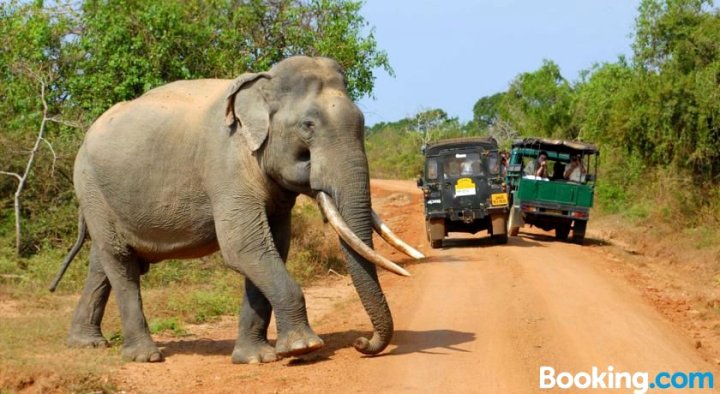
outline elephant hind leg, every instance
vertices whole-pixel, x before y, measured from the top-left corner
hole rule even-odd
[[[99,257],[97,248],[93,245],[91,249],[88,274],[82,294],[74,313],[67,341],[68,346],[73,347],[106,347],[110,344],[104,337],[101,331],[101,324],[106,306],[111,290],[110,282],[102,267]]]
[[[100,244],[97,248],[98,257],[115,293],[122,323],[122,330],[124,338],[122,355],[125,360],[143,362],[158,362],[163,360],[163,355],[153,341],[143,312],[140,290],[140,278],[143,268],[143,262],[133,254],[130,248],[120,250]]]

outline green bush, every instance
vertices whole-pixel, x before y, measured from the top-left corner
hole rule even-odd
[[[151,333],[154,334],[162,333],[168,331],[174,336],[178,337],[185,336],[189,335],[182,322],[176,317],[169,317],[171,318],[159,319],[151,319],[149,323],[149,328]]]
[[[308,283],[319,276],[326,275],[330,269],[340,274],[346,272],[344,261],[339,245],[338,237],[332,229],[324,225],[322,215],[317,205],[308,199],[302,197],[292,211],[292,238],[287,267],[292,276],[301,283]]]

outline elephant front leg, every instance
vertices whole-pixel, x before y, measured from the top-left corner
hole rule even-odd
[[[279,356],[284,357],[304,354],[320,348],[325,344],[309,327],[304,298],[299,285],[291,278],[284,265],[289,247],[289,216],[271,230],[263,214],[262,223],[256,223],[226,227],[231,221],[216,223],[221,249],[228,264],[246,276],[246,294],[240,318],[239,336],[233,354],[233,363],[247,363],[273,361]],[[270,352],[271,348],[266,336],[272,310],[275,311],[278,335],[274,353]],[[238,234],[236,228],[255,229],[246,234]]]
[[[245,278],[245,295],[239,321],[239,332],[232,358],[234,363],[255,363],[275,361],[279,358],[274,348],[268,343],[267,332],[271,320],[272,307],[269,301],[253,282]],[[289,211],[269,218],[269,223],[273,241],[282,261],[286,264],[290,246],[291,234],[291,215]]]
[[[74,313],[67,341],[68,346],[73,347],[105,347],[109,345],[108,341],[104,337],[101,331],[101,324],[104,314],[105,309],[111,290],[110,282],[102,267],[98,254],[97,248],[93,246],[90,253],[90,261],[88,274],[82,294]]]
[[[272,309],[271,304],[253,282],[246,278],[245,281],[245,295],[240,315],[238,337],[232,355],[232,362],[252,364],[277,361],[278,357],[274,348],[268,342],[267,335],[267,331],[270,321]]]

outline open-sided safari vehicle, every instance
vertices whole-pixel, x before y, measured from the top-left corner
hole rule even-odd
[[[576,141],[554,140],[538,138],[526,138],[514,141],[507,168],[506,181],[510,197],[511,207],[508,223],[508,232],[514,236],[518,234],[519,228],[526,224],[538,227],[546,231],[554,230],[557,239],[566,240],[572,230],[572,241],[583,244],[590,209],[593,205],[593,200],[599,153],[598,148],[591,144]]]
[[[424,195],[426,225],[428,240],[433,248],[441,247],[443,239],[451,232],[465,232],[474,234],[486,229],[496,243],[507,243],[506,223],[508,210],[508,198],[502,187],[503,182],[496,140],[490,137],[473,137],[443,140],[429,145],[424,149],[425,165],[423,176],[418,180],[418,186],[422,188]]]

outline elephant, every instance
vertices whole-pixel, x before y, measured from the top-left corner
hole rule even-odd
[[[264,363],[313,351],[325,344],[309,325],[303,292],[284,266],[290,247],[291,210],[299,194],[316,198],[330,223],[339,233],[348,272],[373,326],[372,338],[358,337],[353,346],[363,354],[378,354],[388,346],[393,334],[393,318],[378,279],[375,264],[407,277],[410,273],[373,251],[373,227],[407,254],[422,256],[391,233],[371,209],[368,163],[364,149],[364,115],[349,97],[342,68],[331,58],[296,56],[279,61],[268,72],[246,73],[233,80],[211,79],[173,82],[156,88],[131,101],[117,103],[92,123],[76,156],[72,179],[79,204],[79,236],[49,290],[53,290],[89,234],[91,241],[87,279],[72,318],[67,344],[74,347],[108,346],[100,327],[111,289],[116,293],[124,339],[122,358],[142,362],[161,362],[164,357],[151,337],[143,310],[139,281],[152,264],[168,259],[198,258],[220,250],[225,263],[245,277],[245,293],[239,318],[238,335],[232,354],[232,363]],[[266,336],[272,312],[276,316],[277,338],[273,348]]]

